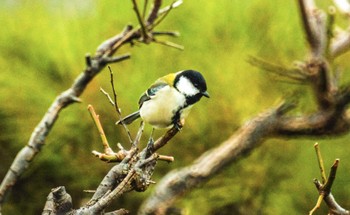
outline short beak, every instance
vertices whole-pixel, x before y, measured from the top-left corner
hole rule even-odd
[[[208,92],[206,91],[204,92],[201,93],[201,94],[206,97],[209,98],[210,98],[210,96]]]

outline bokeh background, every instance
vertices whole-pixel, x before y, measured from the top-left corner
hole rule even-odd
[[[128,46],[120,50],[119,54],[130,52],[132,59],[111,66],[115,76],[115,82],[121,108],[125,115],[137,109],[138,97],[155,79],[170,72],[186,69],[197,69],[206,77],[211,98],[203,100],[193,108],[184,128],[161,152],[175,157],[175,162],[170,164],[159,162],[154,177],[155,182],[172,169],[186,166],[205,151],[218,145],[227,138],[246,121],[276,104],[282,97],[298,91],[300,103],[294,114],[308,113],[315,109],[310,90],[307,86],[288,84],[276,81],[273,77],[247,63],[248,56],[256,56],[279,63],[289,65],[295,60],[303,60],[307,55],[307,49],[300,23],[296,1],[264,0],[223,0],[219,1],[186,1],[169,15],[157,30],[175,30],[181,32],[181,37],[168,39],[186,47],[181,51],[158,44],[147,45],[135,43],[133,47]],[[85,53],[93,53],[101,42],[121,31],[126,24],[138,25],[130,1],[100,0],[70,0],[36,1],[0,0],[0,18],[1,22],[0,39],[0,178],[3,178],[17,152],[26,144],[32,131],[56,96],[71,85],[76,76],[83,70]],[[269,139],[247,157],[226,168],[205,184],[200,186],[177,203],[188,214],[306,214],[314,206],[318,194],[311,180],[320,175],[313,146],[315,142],[320,142],[326,166],[330,167],[335,158],[340,158],[341,162],[332,192],[343,207],[350,208],[350,180],[349,135],[339,137],[325,138]],[[42,211],[46,198],[51,188],[63,185],[72,196],[76,209],[92,195],[82,191],[95,188],[113,164],[107,164],[92,156],[91,150],[103,150],[97,132],[86,108],[88,104],[92,104],[100,116],[109,140],[114,148],[118,142],[126,143],[127,139],[123,128],[115,126],[116,116],[113,108],[99,91],[100,86],[110,92],[109,73],[106,69],[90,83],[82,97],[83,103],[73,105],[63,111],[49,136],[43,149],[9,195],[3,209],[3,214],[38,214]],[[152,186],[145,193],[132,192],[125,195],[113,204],[113,208],[125,207],[135,214],[139,206],[151,191]],[[334,62],[343,69],[342,84],[349,81],[347,54]],[[332,1],[322,1],[321,7],[326,8]],[[146,127],[144,138],[148,138],[151,128]],[[135,135],[138,123],[129,127]],[[325,214],[327,210],[323,205],[318,214]],[[339,20],[339,26],[345,23]],[[159,130],[155,135],[163,134]],[[338,15],[337,20],[344,19]]]

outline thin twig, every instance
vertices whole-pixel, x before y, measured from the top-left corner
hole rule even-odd
[[[174,160],[175,160],[173,156],[160,155],[158,156],[158,160],[160,160],[170,162],[174,162]]]
[[[102,142],[104,148],[104,152],[107,154],[115,154],[113,150],[110,147],[107,138],[105,134],[102,126],[99,119],[99,115],[96,114],[92,105],[88,105],[88,109],[91,116],[95,124],[97,129],[98,129]]]
[[[155,20],[156,20],[158,16],[158,12],[161,6],[162,2],[162,0],[154,0],[153,6],[147,19],[146,24],[148,28],[151,24],[153,24]]]
[[[153,37],[153,42],[163,45],[173,48],[183,51],[184,50],[184,46],[176,44],[177,43],[173,43],[169,41],[161,41],[157,40],[154,38]]]
[[[323,199],[327,205],[329,209],[329,214],[333,214],[348,215],[349,211],[341,207],[335,200],[332,194],[331,193],[331,189],[334,182],[336,176],[336,172],[339,164],[339,159],[336,159],[333,164],[331,168],[331,170],[329,175],[326,179],[323,161],[318,143],[315,143],[314,146],[316,153],[321,173],[322,179],[322,183],[318,181],[320,180],[314,179],[314,183],[319,193],[319,196],[316,204],[312,210],[310,210],[309,215],[311,215],[318,209],[319,209]]]
[[[110,66],[108,66],[108,67],[110,74],[110,81],[112,89],[113,95],[113,97],[115,109],[121,119],[121,112],[119,107],[118,104],[117,96],[114,84],[114,80],[113,71],[112,71]]]
[[[148,0],[144,0],[144,4],[142,16],[142,19],[145,20],[146,13],[148,4]]]
[[[328,177],[326,182],[324,184],[322,188],[326,194],[327,196],[330,193],[332,186],[336,177],[336,174],[337,170],[340,160],[338,159],[336,159],[333,164],[331,168],[330,173]]]
[[[326,181],[326,179],[327,179],[325,170],[324,165],[323,159],[321,153],[320,148],[318,143],[315,143],[314,146],[316,152],[318,164],[320,169],[322,181],[323,185]]]
[[[161,14],[161,17],[154,22],[150,27],[150,29],[153,29],[154,28],[162,22],[167,16],[174,7],[173,5],[178,1],[173,1],[173,2],[165,12]]]
[[[123,121],[122,118],[121,113],[121,109],[119,107],[117,97],[116,91],[114,83],[114,77],[113,72],[109,66],[108,66],[110,73],[110,81],[112,89],[113,94],[114,106],[117,113],[119,120],[123,123],[121,123],[123,127],[126,132],[130,143],[134,142],[133,141],[130,131]]]
[[[132,148],[137,148],[138,144],[139,144],[143,131],[144,127],[144,123],[142,120],[139,128],[139,129],[135,138],[133,142],[132,143]]]
[[[139,10],[138,7],[136,0],[132,0],[133,4],[133,8],[135,12],[139,23],[141,27],[141,31],[143,39],[144,42],[148,41],[148,37],[149,37],[147,33],[147,30],[145,26],[144,20],[143,20]]]
[[[115,103],[107,92],[101,87],[100,86],[100,91],[106,96],[112,106],[115,107]]]
[[[120,162],[126,157],[129,152],[125,150],[119,150],[118,152],[114,153],[108,153],[110,154],[105,153],[101,153],[95,150],[93,150],[92,153],[95,157],[99,158],[99,159],[108,163],[113,162]]]
[[[315,211],[319,209],[324,198],[324,195],[319,195],[318,199],[315,206],[309,213],[309,215],[312,215]]]
[[[162,36],[162,35],[175,37],[179,37],[180,35],[180,33],[175,31],[155,31],[151,33],[153,34],[151,35],[156,36]]]
[[[183,0],[178,0],[172,3],[172,4],[167,6],[163,8],[158,11],[158,16],[163,14],[164,12],[165,14],[168,10],[179,7],[183,2]]]
[[[122,61],[126,59],[128,59],[132,56],[129,54],[125,54],[123,55],[112,57],[108,57],[106,56],[102,58],[101,62],[105,63],[106,64],[116,63]]]

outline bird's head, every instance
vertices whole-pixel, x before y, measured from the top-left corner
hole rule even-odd
[[[207,91],[207,87],[206,82],[204,78],[201,73],[198,72],[193,70],[183,70],[185,71],[178,72],[176,75],[174,82],[174,86],[178,91],[186,96],[186,98],[189,98],[193,101],[190,103],[194,103],[198,101],[203,96],[209,98],[209,95]]]

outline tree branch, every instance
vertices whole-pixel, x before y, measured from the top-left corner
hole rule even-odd
[[[51,191],[47,198],[47,200],[42,214],[44,215],[65,214],[72,212],[72,200],[70,195],[66,192],[65,187],[61,186],[53,189]]]
[[[284,103],[278,107],[268,111],[249,121],[244,125],[233,135],[217,147],[207,152],[197,159],[189,166],[170,172],[159,182],[154,193],[144,202],[138,214],[167,214],[167,210],[176,200],[187,192],[196,187],[215,175],[219,171],[236,160],[246,155],[261,144],[266,137],[273,131],[277,121],[293,104]]]
[[[316,7],[314,0],[298,0],[300,10],[300,14],[307,41],[310,46],[311,51],[313,55],[314,56],[318,57],[322,55],[323,53],[325,43],[324,20],[321,13]]]
[[[226,166],[233,163],[247,154],[257,147],[266,139],[270,137],[275,137],[290,138],[296,136],[315,137],[328,136],[335,136],[347,133],[350,129],[350,116],[347,112],[347,107],[350,101],[350,86],[341,87],[337,86],[336,78],[332,71],[330,66],[333,61],[334,57],[339,55],[339,50],[334,49],[334,45],[340,42],[334,39],[333,27],[334,17],[333,12],[329,13],[328,22],[326,22],[325,14],[317,8],[313,0],[299,0],[300,15],[305,33],[306,40],[309,45],[310,51],[310,55],[309,59],[297,64],[295,68],[290,69],[258,58],[250,58],[249,60],[252,64],[268,71],[280,77],[296,82],[310,85],[315,96],[315,101],[317,105],[317,110],[310,114],[292,115],[284,114],[294,105],[285,105],[285,109],[280,107],[267,112],[255,118],[244,125],[233,135],[216,148],[210,150],[197,159],[189,166],[175,170],[167,174],[157,186],[154,192],[143,204],[139,214],[166,214],[168,210],[177,199],[212,177],[213,177]],[[343,44],[342,47],[346,52],[350,47]],[[324,195],[320,200],[330,198],[331,195]]]
[[[28,168],[31,162],[41,150],[45,143],[46,138],[49,134],[56,121],[61,110],[73,103],[80,101],[79,97],[84,91],[87,86],[96,75],[108,64],[118,62],[129,59],[130,55],[124,55],[112,57],[120,47],[133,41],[142,39],[142,34],[140,34],[141,28],[133,29],[132,25],[127,25],[122,32],[108,39],[99,45],[94,56],[86,55],[85,57],[86,67],[80,75],[75,80],[71,87],[60,94],[53,102],[44,116],[34,130],[26,146],[20,150],[10,167],[0,186],[0,214],[1,212],[1,206],[4,202],[6,195],[9,191],[16,183],[21,176]]]
[[[309,215],[312,215],[320,206],[322,202],[323,199],[327,205],[329,209],[329,214],[340,215],[349,215],[350,213],[349,211],[341,207],[336,201],[334,197],[331,193],[331,189],[334,182],[336,176],[336,172],[339,164],[339,159],[336,159],[331,168],[330,174],[326,179],[325,174],[325,172],[323,164],[323,162],[320,150],[318,144],[315,144],[315,147],[319,164],[322,178],[322,183],[318,181],[320,180],[314,179],[314,183],[319,193],[319,196],[317,202],[315,206],[309,213]]]

